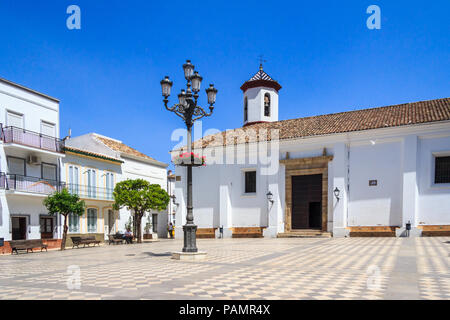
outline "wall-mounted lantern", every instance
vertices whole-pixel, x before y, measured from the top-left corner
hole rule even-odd
[[[334,195],[336,198],[338,202],[340,200],[339,196],[340,194],[340,190],[336,187],[334,190]]]
[[[268,201],[272,203],[272,204],[274,203],[273,196],[273,195],[270,190],[269,190],[267,194],[266,194]]]

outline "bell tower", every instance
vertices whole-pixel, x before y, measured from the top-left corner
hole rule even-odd
[[[271,122],[278,121],[278,92],[281,88],[281,85],[270,77],[266,72],[264,72],[262,64],[260,64],[259,71],[250,79],[243,84],[240,88],[243,92],[244,96],[243,107],[243,116],[244,126],[260,122]]]

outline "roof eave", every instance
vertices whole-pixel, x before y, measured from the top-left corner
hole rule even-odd
[[[7,84],[18,88],[33,94],[40,96],[58,103],[60,102],[60,100],[56,98],[50,96],[37,91],[26,87],[11,81],[3,78],[0,78],[0,82],[3,82]]]
[[[121,152],[120,154],[122,158],[127,158],[143,162],[157,166],[165,168],[167,168],[169,165],[163,162],[153,159],[149,159],[133,155],[126,153]]]
[[[275,89],[278,92],[282,87],[279,83],[275,81],[267,80],[259,79],[261,80],[257,80],[247,81],[239,88],[244,92],[250,88],[263,87],[267,87]]]

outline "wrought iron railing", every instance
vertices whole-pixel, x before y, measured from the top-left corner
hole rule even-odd
[[[113,195],[113,188],[105,188],[93,186],[67,183],[66,186],[69,192],[73,194],[77,194],[81,198],[93,199],[104,200],[114,200]]]
[[[32,131],[12,126],[2,127],[2,138],[5,143],[15,143],[54,152],[63,153],[65,144],[63,140]]]
[[[76,194],[81,198],[103,200],[114,200],[113,193],[114,188],[106,188],[66,183],[60,181],[29,176],[25,176],[16,174],[9,174],[1,172],[0,175],[0,189],[42,194],[50,194],[56,191],[60,191],[65,187],[71,194]]]
[[[1,189],[18,191],[25,192],[43,194],[50,194],[56,191],[60,191],[64,187],[64,183],[60,181],[48,179],[44,179],[36,177],[26,176],[15,174],[0,173],[0,187]]]

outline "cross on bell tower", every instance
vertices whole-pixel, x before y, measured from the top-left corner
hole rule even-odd
[[[262,72],[263,68],[263,63],[267,62],[267,60],[263,59],[263,55],[261,53],[258,57],[259,63],[259,68]]]

